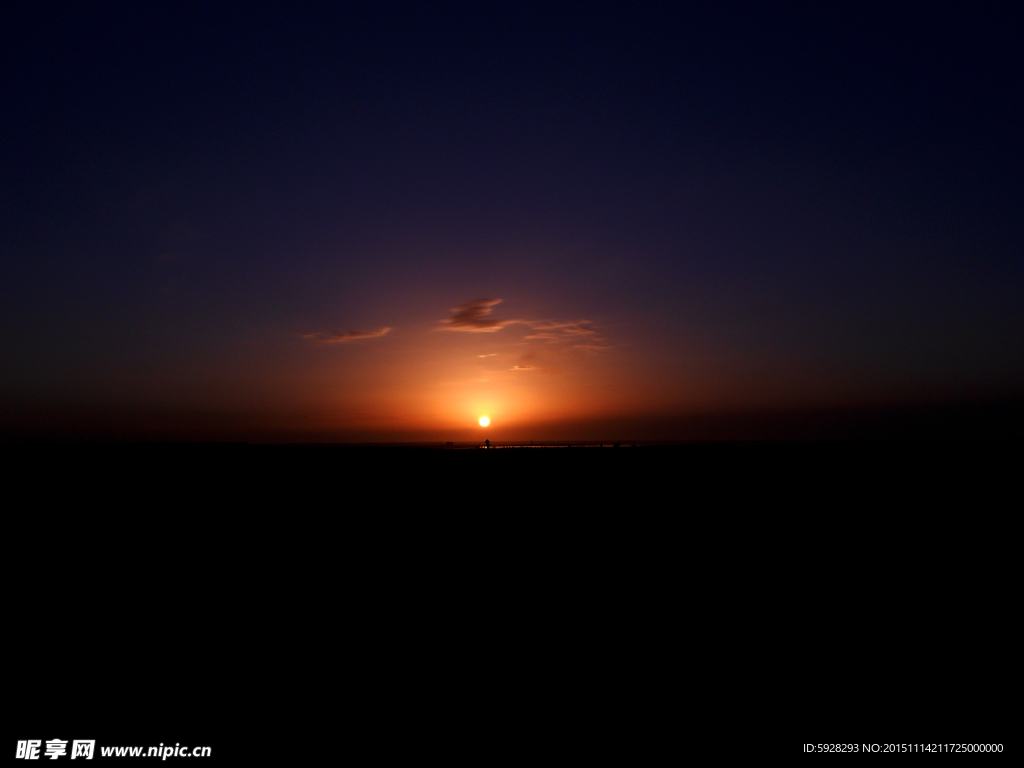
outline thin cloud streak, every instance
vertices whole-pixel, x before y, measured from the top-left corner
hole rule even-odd
[[[308,334],[299,334],[302,338],[318,344],[337,344],[348,343],[354,341],[382,337],[391,331],[392,327],[384,327],[375,331],[352,331],[344,333],[325,333],[321,332]]]
[[[544,332],[559,331],[565,334],[572,335],[592,335],[596,333],[590,326],[590,321],[586,320],[560,322],[556,321],[544,321],[534,322],[530,324],[533,329],[539,331]]]
[[[524,340],[546,341],[550,344],[567,343],[570,349],[576,349],[592,351],[606,349],[611,346],[605,339],[598,335],[588,320],[576,321],[542,321],[529,323],[530,327],[538,332],[524,336]]]
[[[559,321],[554,320],[500,319],[491,317],[494,307],[503,301],[499,298],[484,298],[471,301],[451,309],[451,317],[441,320],[437,330],[492,333],[512,324],[526,325],[533,332],[523,338],[528,341],[546,341],[550,343],[569,343],[570,348],[589,350],[600,350],[611,346],[605,339],[599,336],[589,320]],[[482,358],[492,355],[478,355]]]
[[[484,298],[471,301],[452,309],[453,316],[441,321],[442,325],[438,330],[445,330],[471,332],[494,332],[508,325],[524,322],[516,319],[502,320],[490,317],[494,306],[502,302],[502,299],[494,299]]]

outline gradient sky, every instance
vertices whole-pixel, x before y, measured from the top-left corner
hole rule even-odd
[[[679,414],[1021,396],[1024,351],[1024,65],[1017,8],[979,4],[932,5],[927,16],[858,4],[643,4],[453,4],[330,6],[149,3],[60,8],[35,4],[3,17],[0,212],[0,419],[5,427],[175,438],[391,440],[479,438],[478,416],[491,416],[491,439],[667,436],[652,426]],[[596,434],[612,418],[622,435]]]

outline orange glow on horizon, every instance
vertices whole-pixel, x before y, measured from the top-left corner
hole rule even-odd
[[[642,349],[610,346],[596,351],[581,350],[544,339],[528,339],[531,329],[515,325],[494,333],[434,333],[432,325],[367,340],[364,344],[303,347],[305,397],[311,417],[320,412],[319,429],[355,440],[475,440],[483,428],[496,440],[558,439],[563,425],[663,411],[680,400],[682,392],[693,400],[693,389],[651,366]]]

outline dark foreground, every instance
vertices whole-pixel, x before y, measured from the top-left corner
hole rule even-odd
[[[22,699],[17,726],[45,738],[90,728],[108,743],[210,743],[222,762],[243,762],[265,753],[306,760],[318,738],[374,743],[382,757],[413,753],[462,760],[494,754],[533,754],[552,737],[564,757],[594,749],[628,759],[653,757],[665,735],[704,749],[709,739],[751,755],[798,749],[805,741],[1010,741],[1013,731],[1002,697],[1011,692],[1019,453],[1011,442],[705,444],[608,448],[452,450],[399,447],[99,444],[14,446],[4,452],[13,652]],[[61,681],[55,695],[43,680]]]

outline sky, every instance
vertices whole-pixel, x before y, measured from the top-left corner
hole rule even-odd
[[[680,438],[680,419],[717,414],[1015,399],[1024,395],[1024,128],[1022,26],[1012,4],[933,4],[927,14],[868,4],[399,4],[37,4],[3,12],[0,81],[0,429],[32,434],[261,441],[660,439]]]

